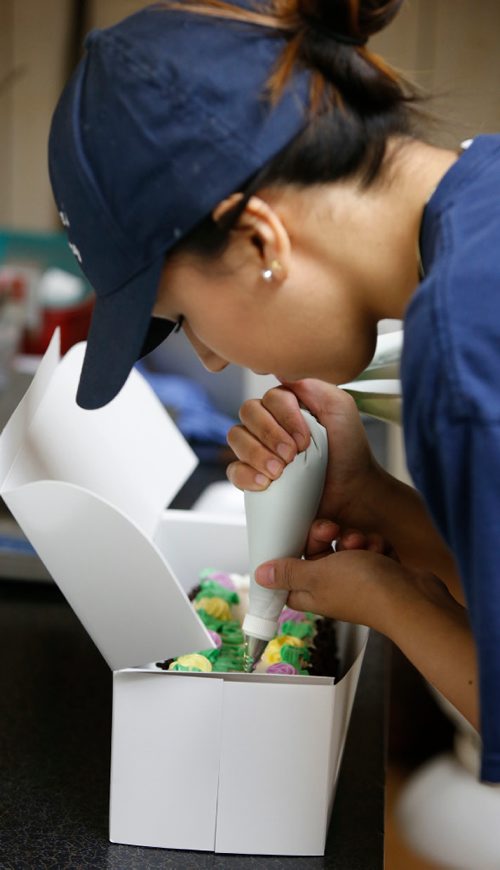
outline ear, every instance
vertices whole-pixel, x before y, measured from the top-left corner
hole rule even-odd
[[[249,200],[239,218],[234,230],[244,240],[253,246],[253,253],[256,258],[256,266],[261,274],[271,272],[271,278],[277,281],[284,281],[288,275],[290,267],[291,247],[290,237],[281,218],[271,206],[258,196],[252,196]],[[220,220],[225,213],[234,208],[242,198],[244,194],[236,193],[224,200],[214,209],[212,216],[215,221]]]

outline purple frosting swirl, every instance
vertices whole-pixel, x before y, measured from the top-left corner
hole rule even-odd
[[[271,674],[277,674],[288,675],[297,674],[297,670],[294,666],[286,662],[278,662],[271,665],[267,668],[266,673]]]
[[[219,634],[216,632],[212,630],[208,629],[208,632],[211,637],[214,641],[218,649],[222,646],[222,640]]]
[[[217,583],[221,586],[232,591],[236,591],[236,586],[227,572],[212,571],[209,576],[209,579]]]
[[[287,621],[292,621],[296,623],[303,622],[306,618],[305,613],[297,611],[287,607],[284,607],[279,617],[278,621],[278,625],[280,628],[282,624]]]

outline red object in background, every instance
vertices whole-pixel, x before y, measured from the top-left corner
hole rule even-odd
[[[86,340],[89,328],[94,302],[94,296],[91,294],[80,303],[62,308],[45,308],[40,311],[41,322],[39,327],[35,330],[25,330],[19,349],[20,353],[40,355],[44,353],[48,346],[55,328],[59,326],[61,331],[61,353],[64,354],[72,346],[78,342]]]

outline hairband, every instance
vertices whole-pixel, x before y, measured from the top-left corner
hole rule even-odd
[[[365,45],[367,41],[367,37],[358,37],[350,34],[342,33],[332,30],[317,18],[307,17],[306,20],[308,26],[317,34],[342,44],[361,47]]]

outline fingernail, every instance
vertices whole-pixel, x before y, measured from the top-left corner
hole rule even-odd
[[[274,585],[275,581],[275,570],[273,565],[266,565],[259,567],[256,571],[255,576],[258,583],[264,586],[270,586]]]
[[[289,445],[285,443],[281,443],[277,445],[276,452],[286,461],[291,459],[293,452],[293,448]]]
[[[292,436],[294,439],[300,451],[301,450],[305,447],[305,437],[299,432],[294,432]]]
[[[279,474],[282,470],[283,466],[278,460],[274,459],[267,461],[266,466],[270,473],[274,476]]]
[[[257,474],[254,479],[256,484],[260,486],[264,486],[268,484],[269,480],[267,477],[262,474]]]
[[[323,520],[319,522],[318,526],[318,530],[322,532],[330,532],[333,528],[337,529],[337,525],[332,521],[328,520]]]

